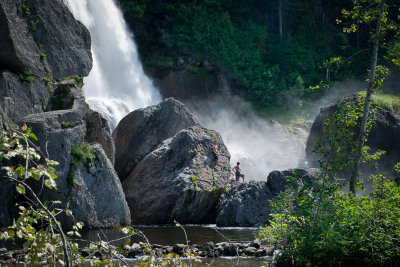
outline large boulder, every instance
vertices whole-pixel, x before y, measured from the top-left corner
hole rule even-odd
[[[266,182],[259,182],[251,181],[248,183],[243,183],[231,189],[221,201],[218,205],[218,214],[216,220],[217,226],[233,226],[250,227],[263,225],[268,221],[271,208],[269,202],[274,198]]]
[[[229,168],[230,155],[222,140],[220,134],[215,131],[196,126],[179,131],[175,136],[166,140],[156,149],[141,160],[123,183],[124,190],[132,216],[132,223],[137,224],[157,224],[172,223],[174,219],[181,223],[215,223],[216,206],[220,196],[227,184],[230,175]],[[215,140],[219,146],[220,156],[220,167],[216,167],[212,156],[211,147]]]
[[[273,171],[268,175],[267,184],[269,188],[272,195],[276,196],[285,189],[286,186],[294,179],[311,184],[318,180],[319,170],[314,168],[305,168],[307,169],[295,168],[297,169],[292,169],[281,171]]]
[[[31,71],[33,75],[40,77],[47,77],[54,80],[75,75],[82,76],[87,76],[92,66],[91,47],[91,41],[89,32],[80,21],[76,21],[66,5],[60,0],[2,0],[0,3],[0,68],[18,72],[25,70]]]
[[[117,127],[113,132],[113,136],[115,144],[115,168],[122,182],[127,177],[138,163],[161,143],[168,138],[172,137],[179,131],[186,128],[199,125],[199,120],[190,113],[186,106],[172,98],[170,98],[157,105],[133,111],[120,121]]]
[[[289,179],[295,179],[300,181],[303,183],[313,183],[317,181],[317,169],[289,169],[291,170],[277,171],[272,171],[268,177],[267,182],[257,182],[251,181],[248,183],[243,183],[238,186],[232,188],[220,202],[218,205],[217,217],[216,222],[218,226],[229,226],[252,227],[257,227],[266,224],[270,219],[271,208],[270,203],[274,201],[280,192],[284,191]]]
[[[386,154],[378,161],[380,171],[393,178],[396,176],[393,166],[400,160],[400,142],[396,141],[400,139],[400,114],[378,107],[376,107],[377,119],[367,139],[366,145],[370,147],[372,152],[379,150],[385,150]],[[311,128],[306,147],[306,157],[309,167],[318,167],[318,160],[322,158],[312,152],[315,146],[316,140],[324,138],[323,129],[323,123],[325,119],[332,117],[335,112],[339,110],[340,102],[329,105],[321,109]],[[361,164],[361,173],[363,177],[367,177],[369,174],[377,172],[376,170],[366,164]],[[359,101],[357,95],[353,95],[342,101],[351,102]],[[344,170],[343,173],[346,177],[350,172],[350,170]],[[359,137],[356,134],[355,137]]]
[[[120,181],[113,169],[112,163],[108,160],[101,146],[97,144],[91,146],[91,152],[95,159],[92,166],[86,166],[82,163],[71,164],[73,157],[71,154],[72,149],[83,146],[86,133],[86,125],[84,119],[78,111],[72,109],[70,110],[63,110],[30,115],[22,119],[22,122],[26,123],[38,137],[40,150],[51,159],[58,161],[60,164],[56,166],[56,170],[58,177],[56,181],[58,186],[57,190],[44,190],[39,197],[44,200],[61,200],[64,205],[69,202],[69,207],[72,211],[76,221],[83,221],[88,228],[99,227],[116,227],[122,224],[126,224],[130,223],[130,215]],[[60,219],[63,225],[68,228],[72,225],[73,221],[71,217],[61,216]],[[75,158],[75,162],[79,162],[80,158]]]

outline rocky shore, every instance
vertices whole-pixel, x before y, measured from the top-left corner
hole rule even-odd
[[[189,255],[199,258],[239,257],[264,257],[267,259],[272,260],[272,249],[261,244],[260,240],[256,239],[255,241],[244,243],[239,243],[221,242],[219,243],[207,242],[201,245],[196,245],[188,246],[184,244],[163,245],[153,244],[149,245],[143,242],[135,243],[131,245],[123,247],[118,257],[114,256],[114,259],[120,258],[125,259],[137,259],[152,254],[157,257],[162,258],[185,258]],[[5,248],[0,248],[0,264],[15,264],[24,262],[24,254],[23,250],[8,250]],[[91,253],[89,248],[80,249],[81,256],[85,259],[96,257],[100,259],[110,259],[110,255],[107,251]]]

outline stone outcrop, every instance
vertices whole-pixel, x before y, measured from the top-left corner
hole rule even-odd
[[[226,226],[257,227],[266,224],[270,218],[271,209],[270,202],[275,200],[276,196],[281,192],[284,191],[288,178],[300,179],[303,182],[311,183],[316,181],[317,177],[317,169],[289,169],[291,170],[279,171],[274,171],[270,173],[266,182],[257,182],[251,181],[232,188],[219,203],[216,222],[218,226]]]
[[[84,222],[86,226],[90,228],[97,227],[116,227],[122,224],[126,224],[130,223],[130,215],[121,184],[113,168],[112,164],[107,158],[101,146],[97,144],[91,146],[95,155],[94,165],[90,168],[81,164],[75,169],[71,169],[71,163],[72,157],[71,152],[74,147],[82,145],[86,134],[86,126],[85,121],[79,112],[75,110],[61,110],[56,111],[30,115],[24,118],[22,122],[26,123],[38,137],[41,150],[44,154],[48,153],[48,157],[60,163],[56,168],[58,177],[56,181],[58,186],[57,190],[44,190],[40,197],[44,200],[61,200],[63,204],[70,203],[69,209],[72,210],[75,220]],[[71,217],[63,216],[60,219],[64,227],[70,227],[73,221]],[[75,177],[74,183],[69,176],[72,170]]]
[[[104,116],[100,113],[91,109],[86,102],[81,89],[77,87],[73,80],[69,80],[53,85],[55,86],[54,91],[51,97],[51,110],[62,110],[73,109],[82,115],[86,123],[86,132],[85,141],[89,143],[94,143],[96,142],[101,144],[105,153],[112,163],[114,164],[115,156],[115,148],[109,123]]]
[[[48,109],[50,98],[50,94],[44,82],[38,79],[30,83],[22,81],[19,76],[8,71],[0,72],[0,105],[6,117],[15,121],[17,121],[30,114],[43,112]]]
[[[166,140],[157,148],[141,160],[123,183],[123,187],[132,216],[132,223],[137,224],[155,224],[172,223],[175,219],[181,223],[211,223],[215,221],[216,206],[230,176],[229,167],[230,154],[225,146],[219,133],[197,126],[179,131],[175,136]],[[215,140],[219,146],[220,154],[219,162],[221,166],[216,168],[210,148]]]
[[[186,106],[172,98],[171,97],[158,105],[136,110],[132,112],[122,119],[113,133],[115,145],[115,168],[122,182],[127,177],[138,163],[141,160],[158,146],[164,140],[173,136],[179,131],[186,128],[199,125],[199,120],[189,112]]]
[[[60,0],[2,0],[0,3],[0,68],[9,70],[15,72],[20,72],[24,70],[31,71],[32,74],[40,78],[45,77],[55,80],[59,78],[67,77],[76,75],[81,76],[87,76],[92,66],[91,47],[91,41],[89,32],[82,23],[76,21],[66,5]]]
[[[381,171],[390,177],[394,178],[396,175],[393,166],[399,161],[400,155],[400,142],[396,141],[400,139],[400,115],[381,108],[377,106],[377,119],[374,127],[372,128],[367,140],[366,145],[370,147],[372,152],[379,150],[385,150],[386,154],[381,159],[378,166]],[[319,167],[317,162],[319,158],[318,155],[313,155],[312,151],[313,151],[317,138],[323,138],[323,130],[322,126],[325,119],[332,116],[335,112],[339,110],[339,103],[335,103],[323,108],[322,108],[319,114],[315,120],[311,128],[309,137],[308,137],[306,149],[306,158],[310,167]],[[361,164],[362,177],[366,177],[370,174],[377,171],[366,164]],[[343,101],[354,101],[358,98],[356,95],[352,95]],[[344,173],[348,174],[349,170],[345,170]]]
[[[218,213],[216,221],[218,226],[237,226],[248,227],[264,225],[269,220],[270,208],[269,202],[274,198],[266,182],[257,182],[251,181],[248,183],[243,183],[231,189],[221,201],[218,206]]]

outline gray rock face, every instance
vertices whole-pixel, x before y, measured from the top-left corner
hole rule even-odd
[[[70,207],[73,212],[76,221],[83,221],[88,227],[93,228],[116,227],[122,225],[130,224],[130,212],[118,177],[115,172],[111,163],[104,152],[100,144],[94,144],[92,146],[95,150],[96,158],[95,167],[89,170],[85,167],[80,168],[75,174],[76,184],[70,191]]]
[[[43,112],[47,109],[49,104],[50,94],[46,87],[45,83],[39,80],[36,80],[30,84],[30,83],[22,81],[19,76],[7,71],[5,71],[0,73],[0,104],[6,116],[12,120],[17,121],[30,114]]]
[[[136,110],[132,112],[122,119],[113,133],[113,137],[115,144],[115,168],[122,182],[128,176],[139,161],[157,147],[164,140],[173,136],[179,131],[186,128],[199,125],[198,119],[191,114],[183,104],[171,98],[169,98],[158,105]]]
[[[386,154],[381,159],[378,166],[382,173],[386,173],[390,177],[396,177],[393,166],[399,161],[400,155],[400,142],[398,142],[400,135],[400,115],[378,107],[377,110],[378,115],[375,126],[372,129],[365,144],[370,147],[372,152],[379,150],[385,150]],[[313,155],[312,151],[313,151],[315,144],[317,138],[324,138],[322,126],[325,119],[333,115],[337,111],[339,110],[339,103],[335,103],[321,109],[320,113],[315,120],[311,128],[309,137],[307,141],[306,152],[306,157],[310,167],[319,167],[317,162],[319,158],[318,155]],[[361,164],[362,176],[366,177],[377,171],[366,164]],[[357,96],[353,95],[345,99],[345,101],[355,101],[356,97]],[[346,177],[349,170],[344,170],[344,173]]]
[[[269,220],[270,208],[269,202],[274,198],[266,182],[257,182],[251,181],[248,183],[243,183],[236,187],[232,188],[220,202],[218,205],[218,213],[216,221],[218,226],[240,226],[244,227],[259,226],[264,224]]]
[[[269,203],[275,200],[275,197],[284,190],[287,183],[287,179],[290,177],[311,183],[316,180],[316,169],[290,169],[292,170],[278,171],[274,171],[269,174],[267,182],[257,182],[251,181],[248,183],[243,183],[231,189],[221,201],[218,205],[217,217],[216,222],[218,226],[227,226],[256,227],[266,224],[270,218],[271,208]]]
[[[103,115],[98,112],[91,110],[89,106],[86,102],[81,89],[76,87],[75,83],[72,81],[65,81],[56,85],[54,92],[52,95],[51,108],[53,110],[62,110],[71,109],[75,110],[81,114],[85,120],[86,124],[86,133],[85,140],[89,143],[100,143],[110,161],[114,164],[115,150],[114,142],[112,136],[110,127],[108,122]]]
[[[76,183],[75,186],[68,182],[68,175],[70,171],[71,153],[72,148],[83,143],[86,133],[86,127],[85,122],[80,113],[75,110],[63,110],[57,111],[30,115],[21,120],[26,123],[38,137],[39,141],[39,145],[42,151],[47,151],[49,158],[57,161],[61,164],[55,167],[58,177],[56,181],[58,186],[57,190],[44,190],[41,195],[41,199],[46,199],[61,200],[64,205],[69,202],[76,221],[81,221],[85,223],[86,227],[116,227],[122,224],[126,224],[130,222],[130,214],[125,199],[120,182],[111,164],[99,144],[93,146],[96,156],[95,167],[88,170],[84,165],[74,171]],[[64,227],[71,227],[73,221],[71,217],[63,216],[60,219]]]
[[[226,185],[229,177],[229,161],[230,155],[225,146],[219,133],[196,126],[180,131],[173,137],[166,140],[157,148],[140,161],[123,184],[125,194],[132,216],[132,223],[137,224],[149,224],[172,223],[174,219],[181,223],[212,223],[215,219],[215,210],[218,200]],[[219,163],[225,167],[216,168],[211,151],[211,147],[214,140],[219,144],[220,154]]]
[[[86,126],[87,130],[86,134],[85,139],[88,143],[92,143],[96,142],[102,145],[104,151],[111,162],[114,166],[115,160],[115,148],[114,141],[112,137],[111,130],[108,122],[103,115],[98,112],[92,110],[88,110],[85,115]]]
[[[30,70],[35,75],[39,77],[48,77],[54,79],[76,75],[81,76],[87,76],[92,66],[90,34],[83,24],[75,20],[66,5],[60,0],[2,0],[0,3],[0,67],[4,69],[8,69],[15,72],[19,72],[23,70]]]

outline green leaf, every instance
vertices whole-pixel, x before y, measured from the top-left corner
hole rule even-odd
[[[16,189],[19,194],[24,194],[22,195],[26,194],[25,186],[21,184],[18,184],[16,188]]]

